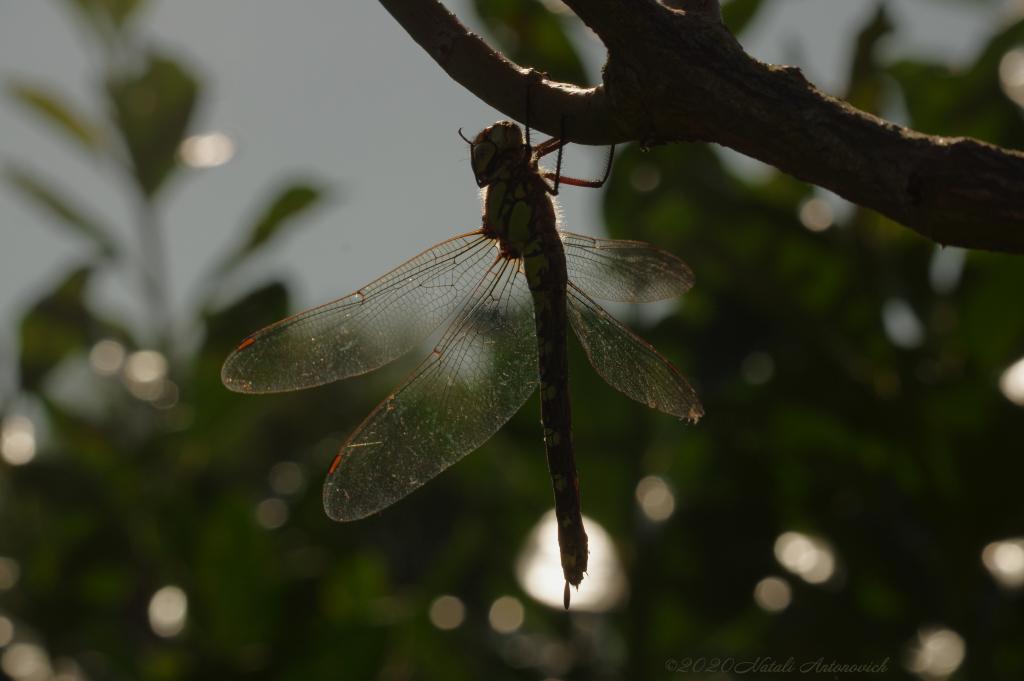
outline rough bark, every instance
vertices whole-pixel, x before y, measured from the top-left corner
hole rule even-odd
[[[713,142],[731,148],[880,213],[940,244],[1024,254],[1024,154],[971,139],[925,135],[874,117],[816,89],[797,68],[765,64],[747,55],[727,27],[698,0],[688,0],[702,11],[680,11],[646,0],[565,0],[566,4],[600,37],[609,51],[601,87],[587,89],[548,80],[535,70],[519,68],[490,47],[435,0],[379,0],[452,78],[507,116],[524,122],[527,85],[532,83],[530,125],[552,136],[566,116],[566,138],[580,144],[607,144],[637,141],[648,144],[689,141]]]

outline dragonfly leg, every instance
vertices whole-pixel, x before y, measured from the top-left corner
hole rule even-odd
[[[548,189],[550,194],[557,196],[561,183],[579,187],[598,188],[602,187],[609,177],[614,156],[615,144],[610,147],[609,153],[604,173],[600,180],[586,180],[561,175],[561,167],[563,150],[568,141],[565,134],[565,127],[566,117],[563,116],[561,123],[560,137],[551,139],[537,145],[533,150],[535,161],[557,150],[558,154],[555,172],[547,171],[541,173],[546,180],[553,180],[554,186]]]
[[[611,145],[603,177],[599,180],[586,180],[565,176],[560,176],[560,164],[561,150],[559,156],[559,167],[554,173],[550,172],[544,172],[543,176],[547,179],[555,181],[555,188],[550,192],[554,195],[557,195],[558,185],[561,183],[573,186],[592,188],[599,188],[603,186],[610,175],[614,154],[615,145]],[[566,143],[562,140],[562,144]]]
[[[531,142],[530,114],[530,89],[533,84],[531,83],[527,83],[526,88],[526,109],[524,118],[525,136],[525,144],[528,149],[532,148]]]

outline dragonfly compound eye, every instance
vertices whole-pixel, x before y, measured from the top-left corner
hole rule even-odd
[[[494,143],[490,141],[484,141],[475,144],[472,154],[474,170],[478,175],[486,172],[497,150]]]
[[[517,124],[507,121],[502,121],[490,127],[488,136],[495,144],[499,149],[504,150],[512,149],[524,145],[522,132]]]

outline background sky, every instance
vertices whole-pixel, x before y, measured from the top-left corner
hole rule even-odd
[[[329,188],[332,199],[305,219],[303,227],[280,241],[239,276],[239,292],[257,279],[284,278],[295,297],[296,311],[344,296],[440,241],[478,228],[480,207],[459,128],[469,135],[503,117],[453,82],[376,2],[233,0],[154,0],[137,18],[158,44],[199,76],[206,87],[192,128],[195,133],[222,131],[234,140],[238,153],[226,166],[183,173],[163,195],[165,240],[174,308],[180,312],[193,306],[203,274],[223,257],[282,185],[302,178]],[[777,0],[767,3],[739,39],[751,55],[768,62],[800,66],[811,81],[830,94],[842,95],[856,32],[877,10],[873,0]],[[96,55],[57,0],[7,0],[0,5],[0,77],[6,87],[19,80],[40,83],[64,95],[82,111],[98,115],[102,103],[92,99]],[[86,242],[63,231],[0,183],[0,386],[11,387],[17,348],[16,319],[74,263],[86,257]],[[125,205],[117,173],[99,174],[85,154],[38,123],[9,96],[0,97],[0,162],[19,161],[53,182],[133,244],[131,206]],[[955,65],[971,60],[984,37],[1019,3],[993,4],[902,0],[887,3],[897,27],[885,47],[887,56],[926,55]],[[131,271],[109,277],[89,293],[93,304],[125,319],[140,319],[137,278]],[[560,196],[567,230],[600,236],[600,192],[570,188]],[[566,159],[571,174],[597,176],[604,151],[572,147]],[[580,25],[574,33],[595,83],[604,59],[603,46]],[[464,0],[446,3],[472,30],[488,36]],[[759,164],[731,155],[730,160],[757,173]],[[898,101],[888,116],[900,122]]]

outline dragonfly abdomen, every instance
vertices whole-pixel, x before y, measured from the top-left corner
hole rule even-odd
[[[535,329],[537,343],[542,422],[548,463],[554,492],[562,566],[566,581],[574,586],[579,586],[587,567],[588,543],[582,521],[572,429],[569,390],[567,339],[568,332],[567,305],[567,274],[564,250],[556,228],[555,214],[551,199],[545,194],[535,196],[529,212],[531,237],[525,245],[522,256],[523,268],[533,297]]]

